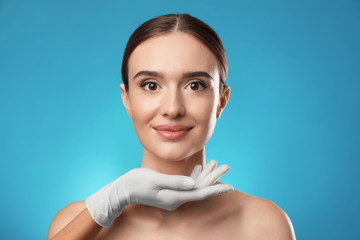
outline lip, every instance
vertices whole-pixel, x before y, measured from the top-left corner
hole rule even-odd
[[[179,139],[188,133],[192,128],[184,125],[178,124],[174,124],[176,125],[158,125],[153,127],[154,130],[163,138],[167,140],[174,140]]]

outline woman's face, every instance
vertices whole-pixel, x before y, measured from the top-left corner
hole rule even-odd
[[[129,89],[126,93],[125,86],[121,85],[123,101],[129,115],[132,119],[135,130],[145,150],[160,159],[174,161],[181,160],[201,150],[212,135],[219,112],[225,107],[229,93],[220,99],[219,92],[219,74],[215,57],[209,49],[193,36],[185,33],[178,32],[157,36],[149,39],[140,44],[129,57],[128,68]]]

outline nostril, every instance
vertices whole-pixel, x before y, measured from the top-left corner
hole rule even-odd
[[[185,108],[181,94],[178,89],[173,89],[171,90],[169,89],[164,96],[161,107],[161,112],[164,117],[173,118],[180,118],[185,115]]]
[[[176,106],[178,107],[166,107],[168,108],[164,107],[161,115],[173,118],[177,118],[181,117],[185,115],[185,108],[180,106]]]

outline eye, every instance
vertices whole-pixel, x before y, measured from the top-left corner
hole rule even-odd
[[[148,91],[155,91],[159,89],[160,88],[158,84],[155,82],[147,82],[143,83],[139,86],[141,87]]]
[[[196,91],[204,90],[207,87],[203,82],[199,81],[194,81],[190,83],[189,84],[187,87],[190,87],[191,90]]]

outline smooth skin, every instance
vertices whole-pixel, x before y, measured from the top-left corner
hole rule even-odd
[[[196,164],[205,165],[205,144],[212,135],[216,122],[227,104],[230,94],[230,88],[226,87],[221,94],[219,88],[219,76],[215,58],[211,51],[192,35],[176,32],[151,38],[140,44],[131,55],[129,61],[129,91],[125,91],[125,86],[121,84],[123,102],[128,114],[132,119],[135,130],[143,146],[142,167],[151,168],[161,173],[170,174],[189,175]],[[173,211],[169,211],[144,205],[133,204],[126,207],[110,228],[102,228],[93,221],[86,208],[84,201],[72,203],[60,211],[55,217],[49,229],[48,239],[236,239],[245,239],[290,240],[295,239],[294,231],[290,220],[284,211],[271,201],[255,197],[237,190],[223,195],[215,195],[199,201],[187,202]],[[193,127],[190,131],[180,139],[172,140],[165,140],[152,128],[158,125],[175,123]]]

